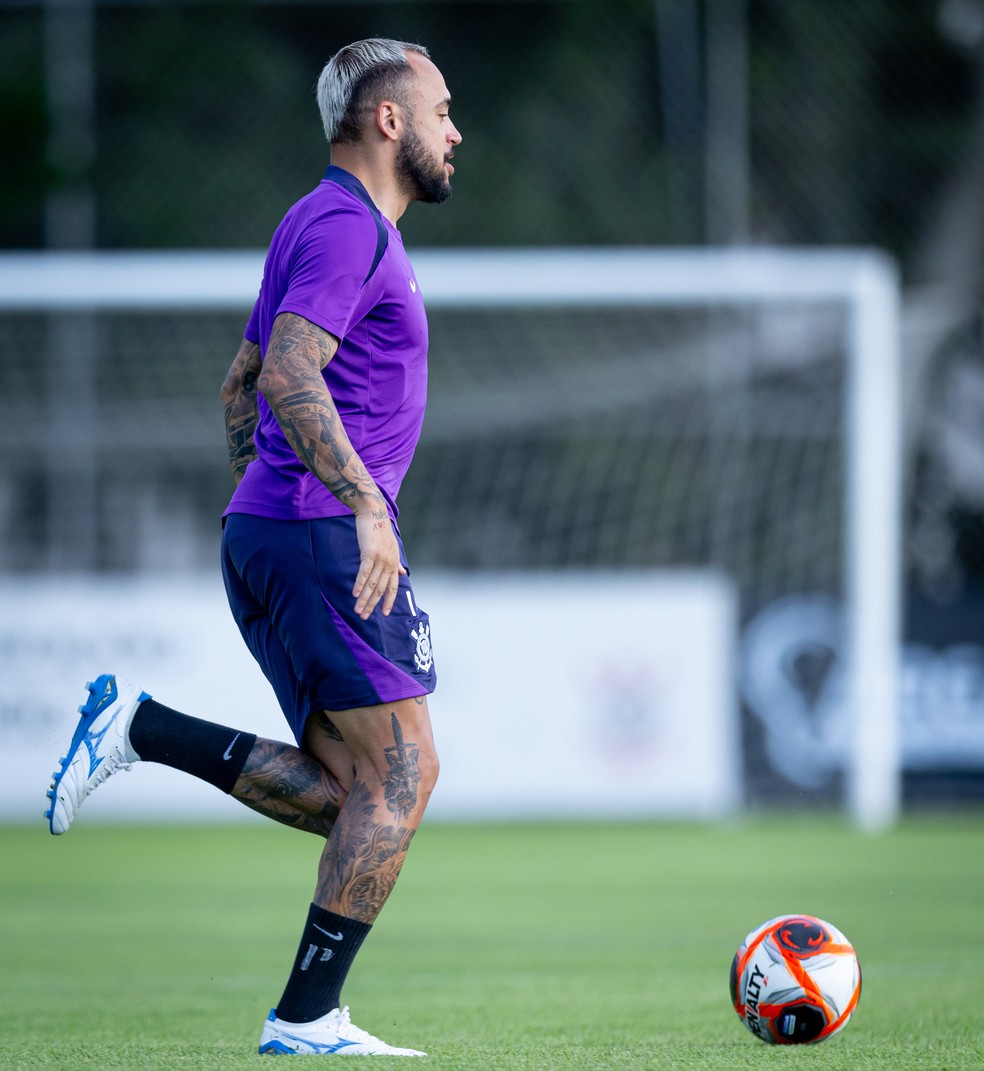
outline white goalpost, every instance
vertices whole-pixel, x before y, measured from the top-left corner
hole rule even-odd
[[[851,813],[858,826],[873,832],[893,824],[900,808],[900,748],[897,698],[900,633],[901,418],[899,283],[890,259],[871,251],[712,250],[664,251],[552,250],[523,253],[481,251],[418,258],[420,277],[431,300],[440,304],[478,306],[643,304],[684,306],[709,302],[728,304],[793,301],[842,302],[848,307],[847,446],[846,451],[847,643],[848,706],[853,715],[854,735],[848,793]]]
[[[466,249],[416,251],[411,258],[432,319],[434,403],[422,444],[424,478],[408,495],[433,494],[417,544],[446,546],[466,493],[484,531],[455,539],[461,565],[694,566],[735,573],[749,611],[782,591],[825,585],[844,601],[843,704],[850,729],[844,764],[845,801],[856,825],[873,832],[891,825],[900,811],[899,682],[902,458],[898,280],[892,262],[877,252],[857,250]],[[255,251],[7,254],[0,257],[0,322],[101,314],[140,317],[231,313],[243,324],[262,275],[262,254]],[[532,546],[519,500],[525,493],[551,496],[545,543]],[[122,417],[116,446],[123,449],[156,419],[152,389],[130,431]],[[190,422],[173,448],[181,464],[204,451],[203,433]],[[788,407],[805,379],[823,381],[823,403],[805,398],[806,410]],[[92,376],[90,397],[118,385],[120,363]],[[227,364],[238,340],[223,325],[220,361]],[[819,405],[834,414],[820,431],[806,417]],[[89,365],[97,367],[103,335],[88,335]],[[80,457],[95,472],[101,447],[80,445]],[[524,477],[510,483],[514,455]],[[0,347],[15,346],[0,326]],[[444,450],[427,453],[428,436]],[[24,421],[34,413],[25,392]],[[510,454],[517,436],[528,448]],[[609,462],[597,441],[610,444]]]

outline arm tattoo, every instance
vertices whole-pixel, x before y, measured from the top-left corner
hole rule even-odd
[[[221,396],[224,405],[225,423],[228,453],[234,479],[237,484],[241,480],[249,462],[255,458],[254,434],[258,418],[257,389],[260,366],[259,347],[254,343],[244,340],[222,385]]]
[[[302,317],[292,313],[284,313],[276,318],[270,341],[270,354],[277,365],[290,364],[298,354],[309,354],[317,365],[319,371],[324,369],[335,353],[338,344],[329,333]]]
[[[302,463],[342,502],[353,510],[361,499],[373,499],[380,508],[386,508],[377,487],[352,446],[321,373],[335,352],[336,342],[331,335],[296,314],[282,314],[276,319],[263,369],[261,388],[286,438]]]

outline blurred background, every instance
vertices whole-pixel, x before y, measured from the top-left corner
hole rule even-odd
[[[312,89],[325,59],[348,41],[377,34],[426,43],[452,90],[454,121],[462,133],[453,198],[444,207],[412,206],[400,224],[409,250],[719,247],[879,248],[895,260],[902,288],[903,450],[901,714],[905,806],[969,804],[984,797],[984,343],[980,319],[984,246],[984,0],[402,0],[395,2],[0,0],[0,246],[5,251],[263,249],[286,208],[319,180],[327,159]],[[846,760],[842,675],[844,578],[845,311],[821,302],[735,309],[554,307],[431,309],[431,405],[418,457],[401,496],[401,525],[415,571],[439,573],[446,588],[528,572],[561,579],[587,570],[641,578],[697,571],[727,585],[733,647],[708,670],[699,660],[685,672],[722,678],[733,791],[714,807],[840,804]],[[68,580],[86,597],[128,577],[205,586],[217,571],[218,518],[231,492],[217,392],[250,307],[129,312],[0,308],[0,647],[7,677],[33,680],[92,650],[85,624],[69,627],[61,597]],[[571,684],[592,697],[591,729],[618,738],[609,777],[666,732],[672,688],[636,654],[626,663],[613,653],[593,677]],[[57,738],[64,720],[57,692],[40,711],[28,686],[0,701],[0,735],[34,750],[39,724]],[[570,612],[571,627],[594,642],[612,630],[618,611],[599,601]],[[516,649],[517,605],[501,619],[497,659]],[[707,641],[697,623],[689,647]],[[159,618],[150,594],[143,616]]]

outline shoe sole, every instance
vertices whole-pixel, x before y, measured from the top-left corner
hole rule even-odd
[[[381,1055],[405,1057],[412,1056],[418,1057],[427,1056],[424,1052],[387,1046],[383,1042],[376,1040],[382,1049],[369,1048],[366,1043],[353,1040],[338,1039],[335,1043],[322,1043],[287,1033],[280,1032],[280,1036],[269,1036],[261,1039],[258,1051],[262,1055],[285,1055],[362,1056]]]
[[[271,1041],[259,1047],[259,1054],[264,1055],[294,1055],[298,1054],[296,1049],[292,1049],[277,1041]]]
[[[422,1052],[376,1052],[361,1050],[353,1051],[353,1047],[358,1043],[343,1044],[339,1046],[309,1047],[301,1048],[289,1046],[278,1040],[272,1040],[261,1045],[258,1050],[260,1055],[298,1055],[369,1056],[376,1055],[396,1057],[422,1057],[427,1055]]]

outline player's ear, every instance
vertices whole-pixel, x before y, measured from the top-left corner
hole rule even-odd
[[[381,101],[375,111],[375,119],[378,130],[385,137],[396,142],[402,135],[406,121],[405,111],[402,106],[394,101]]]

